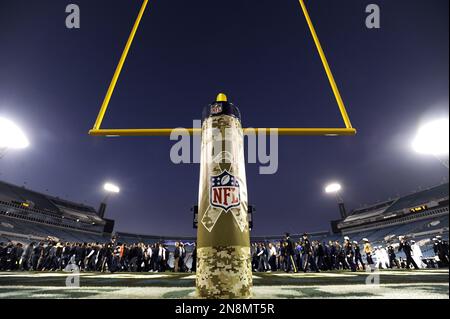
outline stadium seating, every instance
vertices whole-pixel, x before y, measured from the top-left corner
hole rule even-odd
[[[348,236],[353,240],[361,242],[363,238],[368,238],[374,246],[384,245],[391,241],[398,241],[398,236],[407,236],[414,239],[421,244],[424,255],[430,256],[434,255],[431,239],[438,234],[447,240],[449,231],[448,183],[409,195],[352,211],[349,216],[338,223],[342,233],[321,232],[311,233],[309,238],[322,242],[342,240],[344,236]],[[70,202],[2,182],[0,182],[0,241],[18,241],[26,243],[31,241],[44,240],[49,236],[70,242],[105,242],[111,240],[111,234],[103,234],[103,228],[106,222],[97,215],[95,209],[85,205]],[[148,244],[162,242],[171,247],[175,241],[184,242],[189,251],[195,241],[196,237],[172,237],[156,235],[142,235],[130,233],[116,232],[114,235],[119,242],[130,244],[140,242]],[[282,236],[252,237],[252,241],[280,241]],[[300,238],[302,234],[292,234],[292,238],[296,239]],[[410,211],[415,207],[421,207],[418,212]]]
[[[104,242],[109,240],[110,236],[107,235],[90,233],[72,230],[68,230],[46,225],[36,224],[10,218],[4,216],[0,216],[0,236],[2,241],[19,241],[25,243],[38,240],[44,240],[49,236],[60,239],[61,241],[76,242]]]
[[[64,241],[77,242],[102,242],[110,240],[110,235],[102,233],[107,222],[98,216],[94,208],[81,204],[74,203],[36,192],[20,187],[0,181],[0,241],[18,241],[26,243],[32,241],[43,240],[50,236]]]
[[[422,245],[424,250],[430,252],[431,239],[438,234],[448,239],[449,225],[449,184],[445,183],[434,187],[416,192],[412,194],[352,211],[349,216],[341,221],[338,225],[344,235],[347,235],[353,239],[358,241],[363,238],[367,238],[375,245],[384,245],[389,241],[397,241],[399,236],[406,236],[414,239]]]

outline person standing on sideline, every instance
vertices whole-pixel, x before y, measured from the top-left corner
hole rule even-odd
[[[422,260],[423,256],[420,246],[413,240],[411,240],[412,255],[414,260],[419,268],[424,268],[425,266]]]
[[[290,272],[292,267],[293,268],[292,271],[296,272],[296,268],[294,260],[295,255],[294,246],[292,241],[290,238],[290,234],[288,233],[286,233],[285,237],[286,249],[285,251],[287,260],[286,262],[287,266],[286,268],[286,272]]]
[[[320,271],[317,266],[313,253],[313,248],[307,234],[305,232],[303,235],[302,245],[303,249],[303,271],[306,273],[308,269],[308,266],[310,266],[311,270],[316,272],[320,272]]]
[[[389,268],[393,269],[394,264],[399,270],[401,267],[396,257],[395,250],[391,243],[388,247],[389,264]]]
[[[174,258],[174,272],[179,272],[179,262],[181,254],[180,251],[180,246],[179,242],[177,242],[175,243]]]
[[[345,248],[343,245],[342,247],[340,243],[337,239],[335,243],[336,244],[337,256],[338,269],[340,269],[340,265],[342,265],[342,269],[344,269],[345,270],[350,268],[348,262],[347,264],[346,257]]]
[[[191,272],[196,272],[197,258],[197,252],[196,243],[194,243],[194,245],[191,257],[192,259]]]
[[[35,242],[31,242],[24,251],[21,257],[21,261],[19,262],[20,266],[20,269],[26,271],[30,270],[31,262],[31,258],[35,244]]]
[[[335,243],[330,240],[328,246],[329,246],[330,264],[330,270],[332,270],[339,269],[339,267],[337,265],[337,252],[336,248]]]
[[[440,235],[435,238],[432,239],[435,241],[434,246],[434,251],[436,256],[438,257],[439,261],[438,263],[439,267],[447,267],[449,264],[449,247],[448,242],[442,240],[442,238]]]
[[[418,266],[412,257],[412,249],[410,244],[403,235],[399,237],[400,243],[399,250],[400,252],[402,249],[406,256],[406,267],[409,271],[410,267],[411,263],[417,271],[419,268]]]
[[[277,253],[276,249],[272,243],[269,243],[268,246],[268,262],[270,267],[270,271],[276,271],[276,257]]]
[[[352,245],[350,241],[350,238],[346,236],[345,238],[344,236],[344,248],[346,259],[346,261],[350,268],[352,272],[356,272],[356,266],[354,262],[354,254]]]
[[[389,268],[390,263],[389,262],[389,258],[387,250],[387,246],[386,248],[382,246],[379,247],[379,248],[381,252],[383,263],[387,269],[388,268]]]
[[[318,269],[322,270],[327,267],[325,267],[325,250],[323,245],[319,242],[317,242],[317,265]]]
[[[372,257],[372,248],[370,243],[368,239],[367,238],[363,238],[364,246],[364,251],[366,255],[367,265],[368,263],[369,267],[373,267],[374,263]]]
[[[280,241],[278,252],[279,266],[278,268],[281,270],[285,271],[286,269],[286,252],[285,254],[286,248],[286,244],[284,241]]]
[[[365,270],[365,265],[362,259],[362,257],[361,253],[360,248],[357,241],[353,241],[354,252],[355,260],[355,264],[356,268],[357,268],[361,267],[358,265],[361,265],[362,269]]]
[[[187,270],[185,261],[187,253],[186,252],[185,244],[184,243],[180,243],[181,256],[180,261],[180,268],[182,272],[186,272]]]

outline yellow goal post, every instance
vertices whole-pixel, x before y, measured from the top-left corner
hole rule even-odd
[[[341,114],[345,127],[339,128],[244,128],[244,134],[268,134],[275,129],[279,135],[294,136],[306,135],[339,136],[348,135],[356,135],[356,129],[352,127],[346,108],[335,80],[313,24],[305,4],[303,0],[299,0],[300,5],[319,55]],[[144,14],[148,5],[149,0],[144,0],[120,59],[113,76],[94,125],[89,134],[93,136],[168,136],[176,130],[175,128],[155,128],[133,129],[106,129],[101,127],[104,117],[106,113],[112,96],[126,60],[130,49]],[[200,134],[201,128],[190,128],[186,130],[191,134]]]

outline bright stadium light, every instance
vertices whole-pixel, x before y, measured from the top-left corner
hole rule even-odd
[[[340,184],[338,183],[331,183],[325,187],[325,192],[328,193],[338,193],[341,189],[342,188]]]
[[[437,156],[448,155],[449,151],[449,119],[438,119],[425,124],[419,128],[415,137],[412,143],[412,146],[415,151],[422,154],[427,154]]]
[[[29,141],[24,133],[16,124],[9,120],[5,118],[0,117],[0,149],[6,150],[7,149],[21,149],[25,148],[29,146]]]
[[[106,192],[106,196],[105,197],[101,203],[99,208],[98,211],[98,215],[102,218],[104,218],[106,210],[108,200],[110,196],[116,194],[120,193],[120,189],[119,186],[109,182],[108,182],[103,185],[104,192],[105,191]]]
[[[104,186],[104,190],[108,192],[109,193],[118,193],[120,192],[120,188],[118,186],[111,183],[105,183]]]
[[[342,190],[342,186],[338,183],[334,182],[329,184],[325,187],[325,192],[328,194],[334,194],[338,203],[339,211],[342,219],[345,219],[347,216],[343,198],[341,197],[340,192]]]

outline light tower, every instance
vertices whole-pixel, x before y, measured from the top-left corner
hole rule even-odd
[[[342,190],[342,186],[338,183],[329,183],[325,188],[325,192],[328,194],[334,194],[338,203],[338,205],[341,217],[343,219],[347,217],[347,215],[344,202],[342,196],[341,198],[340,191]]]
[[[104,218],[105,213],[108,199],[111,195],[120,193],[120,189],[117,185],[110,183],[105,183],[103,187],[103,188],[106,193],[106,195],[104,199],[100,205],[98,212],[98,215],[102,218]]]

